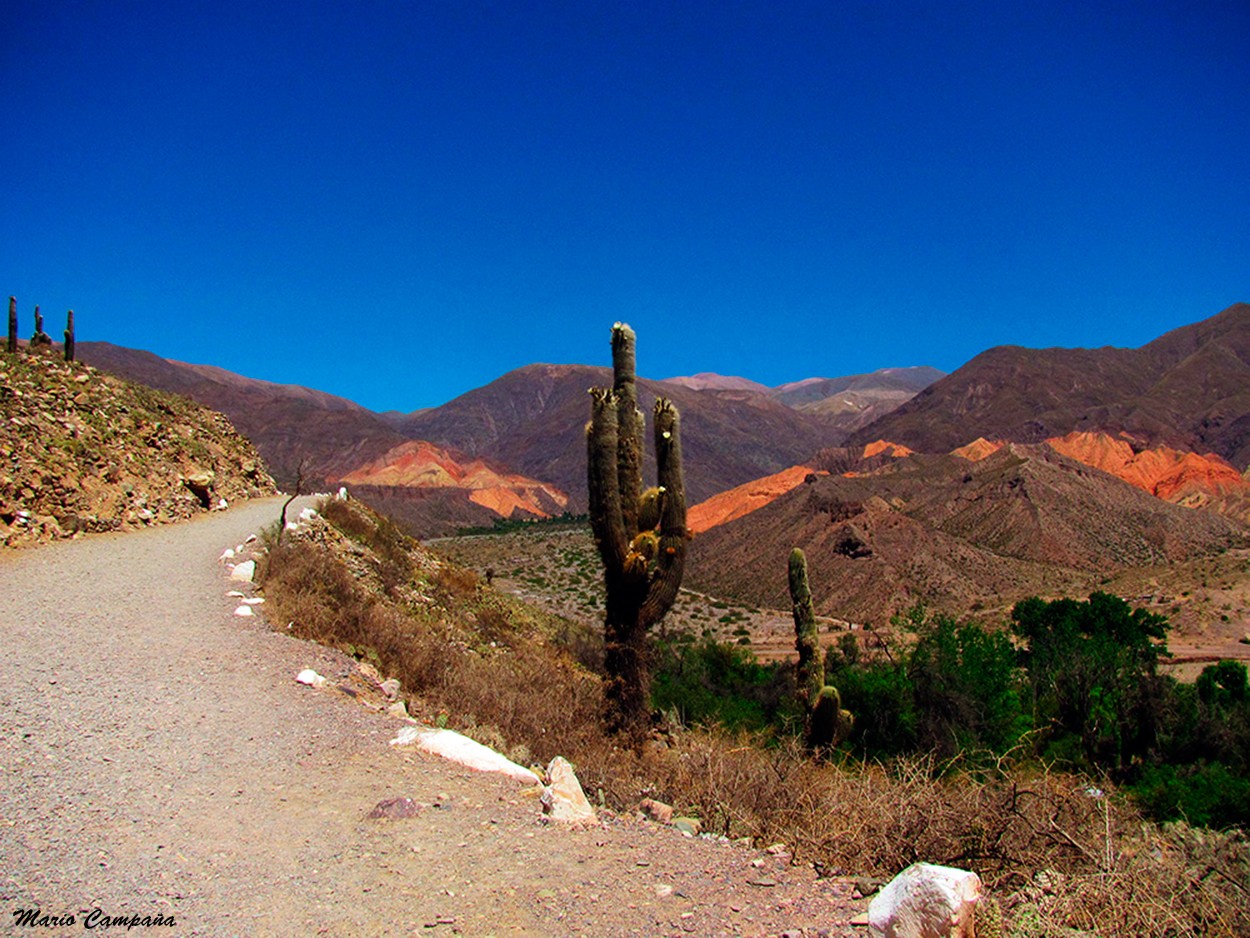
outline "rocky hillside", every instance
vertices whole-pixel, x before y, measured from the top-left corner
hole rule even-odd
[[[445,536],[465,527],[490,526],[496,519],[539,519],[566,512],[569,496],[552,485],[508,471],[505,467],[418,440],[406,442],[335,480],[349,486],[358,498],[394,519],[405,530],[421,537]]]
[[[57,352],[0,354],[0,543],[11,547],[32,544],[85,532],[114,531],[183,519],[202,511],[224,507],[234,500],[272,494],[276,486],[250,443],[237,433],[226,418],[187,399],[131,383],[80,363],[65,363]]]
[[[786,602],[786,557],[794,545],[806,550],[814,581],[821,582],[818,612],[878,624],[919,600],[959,615],[981,608],[1002,607],[1028,595],[1081,595],[1103,578],[1125,568],[1182,561],[1244,543],[1248,529],[1235,520],[1174,505],[1045,446],[1009,444],[976,463],[957,456],[914,455],[882,462],[880,455],[863,463],[867,470],[808,474],[803,482],[762,507],[701,534],[693,541],[686,583],[695,588],[784,609]]]
[[[924,389],[943,377],[945,373],[932,367],[921,366],[904,368],[886,368],[871,373],[836,378],[810,379],[778,387],[771,392],[777,400],[799,410],[828,419],[847,433],[853,432],[896,410]]]
[[[976,437],[1032,443],[1078,431],[1124,432],[1148,446],[1160,444],[1195,453],[1213,452],[1243,471],[1250,462],[1250,304],[1239,303],[1204,321],[1174,330],[1138,349],[1030,349],[1000,346],[982,353],[956,371],[928,387],[900,408],[853,434],[852,443],[885,437],[925,453],[949,452]]]
[[[1100,470],[1165,501],[1188,508],[1204,509],[1250,523],[1250,470],[1244,475],[1216,454],[1201,455],[1161,445],[1146,447],[1122,434],[1113,437],[1104,433],[1077,432],[1046,440],[1044,444],[1057,453]],[[851,477],[871,474],[894,459],[915,455],[908,448],[880,440],[861,447],[840,447],[823,450],[806,464],[748,482],[690,507],[688,527],[697,534],[757,510],[799,485],[812,470]],[[951,455],[973,462],[983,460],[1010,444],[979,438],[952,451]]]
[[[768,396],[792,408],[820,417],[828,427],[838,432],[839,437],[856,430],[893,411],[946,373],[931,367],[883,368],[870,373],[830,378],[809,378],[771,388],[745,378],[708,373],[665,379],[662,383],[697,390],[724,390],[747,391]]]

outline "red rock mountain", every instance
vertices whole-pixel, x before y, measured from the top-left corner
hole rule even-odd
[[[766,505],[802,483],[814,470],[807,466],[794,466],[781,472],[760,478],[717,494],[691,507],[687,516],[687,525],[690,532],[695,535],[748,514]]]
[[[484,459],[504,474],[515,474],[570,496],[569,510],[585,510],[585,447],[583,429],[589,413],[588,387],[610,383],[609,369],[572,365],[532,365],[510,373],[443,406],[408,415],[374,413],[346,400],[305,388],[245,378],[211,366],[189,365],[105,343],[79,343],[80,357],[99,367],[153,387],[184,394],[229,416],[258,449],[282,485],[290,488],[302,463],[307,483],[317,488],[362,472],[375,481],[405,475],[398,469],[388,477],[378,463],[391,453],[402,459],[406,443],[421,439],[474,460]],[[640,379],[640,398],[648,410],[658,393],[672,398],[681,409],[687,487],[692,501],[795,464],[845,436],[833,422],[794,410],[766,395],[747,390],[693,389]],[[368,489],[376,507],[399,506],[415,532],[444,531],[447,523],[482,524],[480,506],[445,489],[356,483]]]
[[[893,412],[852,434],[851,444],[882,438],[893,440],[922,452],[947,453],[974,437],[1036,443],[1076,431],[1127,434],[1145,446],[1164,445],[1186,452],[1215,453],[1242,471],[1250,461],[1250,305],[1239,303],[1204,321],[1174,330],[1138,349],[1028,349],[1007,346],[990,349],[928,387]]]
[[[424,441],[411,441],[400,445],[372,461],[334,480],[353,487],[360,485],[382,488],[460,489],[467,491],[470,501],[506,518],[519,514],[534,517],[546,517],[563,511],[568,505],[568,496],[553,486],[509,472],[501,467],[492,466],[482,459],[465,459]]]
[[[1076,432],[1044,441],[1056,452],[1107,473],[1165,501],[1191,508],[1206,508],[1250,523],[1250,481],[1216,454],[1199,455],[1161,446],[1141,450],[1126,438],[1099,433]],[[900,458],[914,455],[910,449],[880,439],[855,450],[826,450],[810,466],[799,466],[735,487],[691,508],[689,524],[693,533],[700,533],[753,512],[800,484],[816,464],[847,477],[871,474],[884,465],[879,457]],[[979,438],[950,454],[975,463],[1001,450],[1007,443]]]

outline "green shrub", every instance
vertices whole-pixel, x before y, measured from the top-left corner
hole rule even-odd
[[[784,666],[760,663],[746,648],[705,639],[695,642],[668,641],[659,644],[658,659],[652,682],[652,705],[665,712],[675,709],[686,723],[692,725],[719,724],[732,729],[761,730],[769,726],[784,725],[794,716],[789,698],[792,694],[792,674]]]
[[[1203,762],[1182,766],[1168,764],[1149,766],[1131,790],[1141,806],[1150,816],[1159,821],[1184,820],[1194,826],[1224,828],[1250,826],[1250,779],[1235,773],[1222,762]]]

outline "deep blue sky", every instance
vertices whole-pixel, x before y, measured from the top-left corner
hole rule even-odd
[[[1250,3],[1229,2],[763,2],[481,3],[464,0],[377,3],[77,2],[6,0],[0,7],[0,121],[4,142],[0,292],[18,296],[25,335],[38,302],[58,336],[66,308],[76,309],[80,335],[343,395],[377,410],[433,406],[531,361],[607,363],[609,325],[623,318],[640,332],[640,372],[655,378],[711,370],[771,383],[922,363],[952,370],[989,345],[1135,346],[1250,297]]]

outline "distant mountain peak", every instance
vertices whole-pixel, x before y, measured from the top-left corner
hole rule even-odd
[[[742,390],[753,391],[764,394],[770,393],[771,389],[760,383],[745,378],[733,376],[725,376],[711,372],[703,372],[695,375],[662,379],[662,383],[675,384],[695,390]]]

